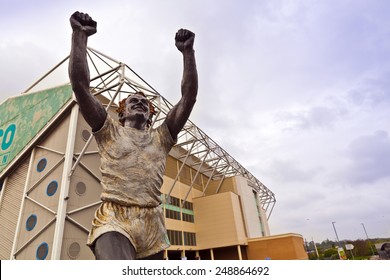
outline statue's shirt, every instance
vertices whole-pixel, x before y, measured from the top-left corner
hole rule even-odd
[[[143,131],[128,127],[121,126],[120,123],[115,121],[108,115],[106,120],[102,128],[94,133],[98,148],[101,160],[100,170],[102,174],[102,190],[101,199],[104,201],[111,201],[126,206],[154,207],[161,204],[161,194],[160,189],[162,185],[166,162],[167,155],[175,142],[171,135],[165,122],[160,126],[155,129],[151,129]]]

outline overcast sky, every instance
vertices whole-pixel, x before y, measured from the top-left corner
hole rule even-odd
[[[272,234],[300,233],[308,240],[336,239],[332,225],[334,221],[340,239],[366,239],[362,222],[370,237],[390,237],[390,19],[390,1],[382,0],[261,0],[214,1],[208,0],[186,1],[181,0],[151,1],[86,1],[74,0],[60,1],[38,0],[34,1],[0,0],[0,102],[11,96],[18,95],[69,54],[71,31],[68,18],[76,10],[87,12],[98,22],[98,32],[90,38],[89,45],[114,58],[127,64],[172,103],[179,101],[182,70],[181,56],[174,45],[174,35],[179,28],[184,27],[196,33],[195,47],[199,76],[199,88],[198,99],[191,120],[276,194],[277,202],[269,221]]]

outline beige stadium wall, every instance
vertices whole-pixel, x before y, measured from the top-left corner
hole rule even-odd
[[[7,184],[4,189],[4,197],[1,206],[1,211],[5,212],[10,210],[7,201],[17,194],[20,205],[15,208],[15,213],[13,217],[14,227],[7,229],[12,229],[13,241],[13,245],[8,251],[7,259],[37,259],[38,248],[48,246],[45,254],[40,251],[46,258],[50,259],[51,247],[53,240],[59,194],[61,188],[61,184],[67,135],[67,128],[69,125],[69,115],[58,127],[51,132],[52,138],[50,137],[45,141],[38,142],[32,150],[27,159],[14,170],[7,179]],[[57,186],[57,190],[49,195],[47,190],[50,184],[54,185],[53,191]],[[20,179],[15,181],[14,174],[21,173]],[[57,139],[53,139],[56,135],[62,135]],[[1,223],[4,219],[0,214]],[[38,171],[38,164],[42,169]]]
[[[194,198],[194,211],[196,222],[197,241],[199,249],[203,249],[223,247],[235,245],[245,245],[247,242],[243,219],[242,218],[240,203],[238,195],[231,192],[225,192],[217,194],[203,197]]]
[[[94,139],[67,184],[65,179],[69,170],[64,171],[66,153],[69,158],[68,163],[71,167],[86,142],[89,128],[76,107],[72,118],[70,112],[53,128],[46,132],[42,140],[38,141],[27,158],[17,167],[5,181],[0,202],[0,222],[6,226],[4,230],[0,230],[0,259],[93,259],[94,257],[90,249],[85,245],[94,212],[100,203],[100,182],[99,159]],[[43,161],[47,162],[44,169],[38,172],[38,165]],[[74,145],[70,145],[69,133],[73,133]],[[62,220],[58,219],[61,210],[64,214]],[[53,249],[55,245],[57,253],[55,257]],[[58,225],[63,220],[63,226]],[[73,127],[70,122],[76,123]],[[56,246],[55,239],[59,240]]]

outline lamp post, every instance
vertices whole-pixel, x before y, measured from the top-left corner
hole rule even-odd
[[[336,229],[335,225],[333,225],[337,222],[332,222],[333,227],[335,232],[338,244],[338,250],[339,258],[342,259],[346,259],[346,256],[342,246],[341,246],[340,242]]]
[[[341,248],[339,238],[334,224],[337,222],[332,222],[333,227],[334,229],[338,244],[339,248],[340,246]]]
[[[375,255],[375,253],[373,249],[369,238],[367,232],[365,228],[364,223],[361,223],[362,226],[366,235],[368,242],[370,248],[373,256]]]

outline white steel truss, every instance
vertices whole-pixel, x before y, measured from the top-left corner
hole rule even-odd
[[[276,201],[274,193],[271,191],[259,180],[246,169],[189,119],[179,134],[175,150],[173,148],[170,154],[181,162],[178,174],[172,185],[168,194],[168,198],[175,186],[181,171],[185,165],[189,166],[197,171],[191,182],[190,188],[183,202],[186,200],[198,175],[203,174],[209,178],[204,187],[203,195],[204,195],[211,181],[219,179],[220,183],[216,191],[218,193],[224,179],[233,176],[241,176],[247,179],[248,185],[258,193],[260,201],[269,219]],[[101,95],[109,99],[108,104],[104,104],[108,110],[113,107],[117,108],[119,101],[126,97],[130,94],[141,90],[153,104],[156,108],[157,114],[154,119],[152,126],[158,126],[162,122],[173,105],[167,100],[156,90],[127,65],[112,58],[92,48],[88,47],[87,54],[91,77],[90,91],[96,96]],[[24,92],[25,93],[29,92],[37,85],[68,60],[69,55]],[[80,153],[70,172],[69,177],[73,172],[83,156],[93,136],[91,135],[84,148]]]

